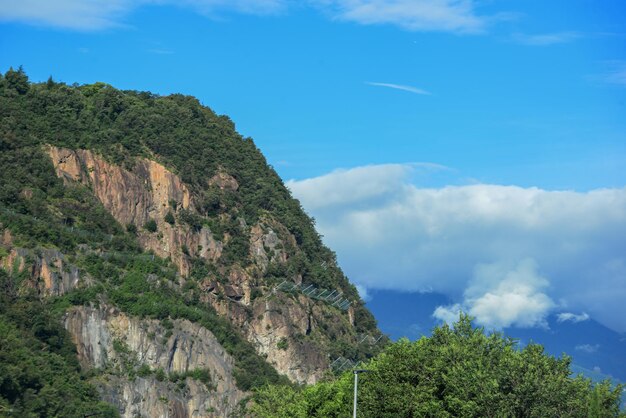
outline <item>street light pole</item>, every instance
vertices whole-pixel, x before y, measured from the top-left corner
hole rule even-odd
[[[353,369],[354,377],[354,390],[353,411],[353,418],[357,418],[357,397],[358,379],[358,375],[361,373],[370,372],[370,370],[360,369],[355,369],[354,371]]]
[[[358,378],[358,374],[355,369],[354,374],[354,391],[353,410],[353,418],[357,418],[357,396]]]

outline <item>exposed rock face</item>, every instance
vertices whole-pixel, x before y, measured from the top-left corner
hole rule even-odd
[[[172,320],[173,326],[170,331],[156,320],[142,320],[128,316],[116,309],[103,306],[99,308],[87,307],[74,307],[66,315],[63,323],[70,333],[77,347],[79,358],[83,366],[104,369],[107,379],[99,379],[98,384],[104,400],[110,402],[119,408],[123,417],[223,417],[231,413],[245,394],[236,388],[233,376],[233,360],[219,344],[211,332],[186,320]],[[157,372],[160,368],[167,375],[173,373],[183,373],[199,369],[208,370],[211,377],[210,387],[187,376],[183,386],[170,382],[166,378],[159,381]],[[153,372],[141,377],[137,377],[132,382],[125,374],[128,368],[146,365]]]
[[[27,249],[15,248],[10,250],[6,256],[0,258],[1,267],[8,271],[14,271],[17,273],[21,273],[26,267],[26,257],[31,253]]]
[[[295,248],[295,239],[284,227],[276,222],[271,222],[268,220],[265,220],[252,227],[250,233],[250,251],[251,255],[260,269],[265,272],[268,266],[269,262],[281,263],[285,263],[288,258],[285,249],[285,245],[289,245]],[[274,229],[284,229],[284,231],[280,231],[282,236],[288,237],[288,243],[283,242]]]
[[[257,319],[251,322],[248,332],[248,337],[255,345],[259,352],[266,355],[268,361],[278,370],[289,377],[292,381],[300,383],[316,383],[328,368],[328,362],[326,356],[322,355],[317,347],[308,341],[304,341],[300,338],[310,333],[313,319],[312,306],[303,296],[298,302],[290,298],[274,299],[276,298],[258,300],[253,309],[253,317]]]
[[[48,147],[48,152],[54,165],[57,175],[67,182],[78,182],[90,185],[95,195],[118,222],[123,225],[134,224],[140,231],[139,238],[144,248],[151,250],[161,257],[171,257],[183,275],[187,275],[191,267],[186,252],[191,256],[201,257],[213,261],[220,257],[222,250],[222,243],[214,239],[210,230],[204,226],[197,232],[185,225],[171,225],[164,220],[168,212],[176,210],[169,203],[175,203],[177,210],[194,210],[191,195],[187,186],[174,174],[158,163],[147,159],[137,159],[135,167],[130,171],[110,163],[88,150],[74,150],[52,147]],[[141,229],[151,219],[157,223],[157,232],[150,233]]]
[[[203,301],[212,305],[219,314],[229,319],[237,328],[241,329],[244,335],[278,372],[285,375],[292,381],[300,384],[317,382],[328,368],[328,358],[310,341],[305,341],[301,337],[308,335],[317,324],[316,317],[320,317],[324,314],[308,299],[301,295],[297,298],[283,294],[275,296],[250,298],[254,280],[244,269],[236,265],[231,270],[227,284],[208,279],[199,284],[205,292]]]
[[[74,181],[92,185],[94,193],[116,220],[123,225],[130,224],[142,226],[150,219],[163,218],[168,211],[170,200],[177,202],[185,209],[190,206],[190,196],[189,191],[179,178],[154,161],[143,159],[138,160],[132,173],[116,165],[111,164],[88,150],[71,150],[53,147],[49,147],[49,154],[55,167],[57,175],[67,181]]]
[[[296,337],[309,334],[317,325],[316,319],[323,315],[308,298],[270,300],[259,297],[253,298],[252,289],[261,287],[258,278],[266,273],[270,264],[283,264],[288,262],[288,255],[299,251],[294,237],[284,225],[269,216],[262,216],[258,223],[249,227],[240,218],[240,227],[250,233],[249,259],[252,263],[244,268],[237,264],[231,265],[223,277],[208,277],[199,284],[205,290],[204,301],[211,304],[218,313],[229,319],[256,348],[278,371],[298,383],[313,383],[321,378],[330,361],[313,343]],[[69,182],[79,182],[89,186],[108,211],[123,225],[132,224],[138,226],[140,242],[145,249],[152,250],[159,256],[170,257],[177,265],[182,276],[187,276],[190,270],[190,259],[197,256],[214,263],[222,256],[223,243],[214,238],[210,229],[204,226],[197,231],[177,222],[174,226],[164,220],[169,211],[174,211],[170,202],[176,202],[176,210],[186,210],[197,215],[193,196],[188,187],[174,174],[156,162],[138,158],[132,171],[121,168],[86,150],[72,150],[50,147],[48,151],[58,176]],[[232,177],[220,169],[208,182],[208,186],[236,193],[240,186]],[[149,219],[157,222],[157,232],[150,233],[142,228]],[[301,284],[302,277],[287,278]],[[225,233],[224,242],[228,242],[229,236]]]
[[[217,174],[212,177],[208,182],[209,185],[214,185],[223,190],[228,190],[237,191],[239,187],[238,181],[231,176],[220,169]]]
[[[4,229],[2,235],[2,237],[1,242],[3,246],[7,246],[7,247],[12,245],[13,239],[11,232],[7,229]]]
[[[27,269],[30,271],[30,277],[25,286],[35,289],[40,296],[60,296],[79,286],[87,285],[89,281],[88,277],[82,277],[78,268],[68,263],[62,253],[55,249],[40,249],[35,251],[19,248],[12,248],[6,257],[0,258],[0,266],[6,270],[11,272],[20,273]]]

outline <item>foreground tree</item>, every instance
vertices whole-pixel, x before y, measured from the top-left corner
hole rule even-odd
[[[545,354],[542,346],[534,344],[518,349],[516,341],[498,333],[486,334],[482,328],[473,328],[469,317],[463,315],[453,327],[444,325],[435,329],[431,337],[424,337],[414,342],[404,339],[388,346],[386,350],[363,367],[372,371],[362,376],[359,385],[359,417],[368,417],[612,417],[626,416],[619,409],[622,386],[614,386],[608,381],[593,385],[591,380],[572,376],[569,357],[556,358]],[[271,386],[258,391],[250,408],[258,417],[350,417],[352,405],[352,374],[348,372],[338,378],[299,389]]]

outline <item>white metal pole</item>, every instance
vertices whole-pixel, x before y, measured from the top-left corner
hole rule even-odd
[[[355,370],[354,373],[354,392],[353,411],[353,418],[357,418],[357,396],[358,378],[358,374]]]

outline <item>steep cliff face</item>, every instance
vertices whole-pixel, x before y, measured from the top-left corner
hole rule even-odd
[[[288,251],[298,253],[296,239],[281,223],[269,217],[263,217],[252,227],[242,226],[248,230],[249,264],[244,268],[238,263],[230,265],[205,278],[201,284],[205,292],[203,300],[236,325],[261,354],[281,373],[298,383],[314,383],[328,370],[329,358],[320,347],[319,340],[329,340],[327,335],[319,334],[316,342],[307,337],[316,329],[319,323],[330,320],[336,323],[338,335],[346,336],[350,334],[352,325],[325,306],[302,295],[296,298],[270,294],[271,290],[260,281],[270,265],[285,265],[289,258]],[[177,211],[196,213],[194,198],[189,189],[177,176],[156,162],[139,158],[131,171],[121,168],[86,150],[72,150],[50,147],[48,151],[58,176],[69,182],[77,182],[87,185],[119,223],[135,225],[139,231],[139,240],[145,249],[154,251],[158,256],[169,257],[177,264],[183,281],[189,274],[192,260],[197,257],[213,264],[220,261],[223,244],[230,239],[227,233],[217,239],[207,225],[194,229],[185,224],[166,222],[166,216]],[[220,171],[208,181],[219,188],[237,191],[237,182],[225,172]],[[149,232],[142,228],[150,219],[157,223],[157,231]],[[301,283],[302,277],[296,273],[291,279],[296,283]]]
[[[98,307],[74,307],[64,316],[64,325],[69,330],[76,345],[81,363],[84,367],[101,369],[105,372],[100,378],[99,389],[103,399],[117,406],[123,417],[226,417],[235,410],[245,394],[236,387],[233,377],[233,359],[225,352],[211,332],[200,326],[185,320],[174,320],[166,326],[155,320],[142,320],[128,316],[113,307],[102,306]],[[195,374],[204,377],[203,381],[194,378]]]
[[[221,256],[222,243],[214,238],[209,228],[204,226],[199,230],[194,230],[190,227],[174,226],[164,220],[169,213],[173,213],[177,210],[194,210],[189,189],[179,178],[159,163],[146,159],[137,159],[135,165],[131,171],[110,163],[88,150],[71,150],[49,146],[48,151],[54,165],[57,175],[67,182],[78,182],[90,186],[94,194],[119,223],[123,225],[133,225],[138,228],[140,241],[145,249],[154,251],[158,256],[171,258],[183,276],[188,275],[190,268],[189,257],[199,257],[210,260],[215,260]],[[150,220],[157,222],[157,231],[150,232],[142,228]],[[220,184],[229,185],[228,180],[220,177]]]
[[[258,320],[252,321],[248,329],[248,337],[262,354],[266,355],[269,362],[286,375],[293,381],[301,383],[316,383],[328,370],[328,356],[321,352],[316,345],[304,339],[317,325],[314,318],[322,314],[305,297],[301,296],[296,300],[289,298],[271,298],[260,301],[253,306],[253,316]]]
[[[264,272],[266,271],[270,262],[274,263],[283,264],[287,262],[288,258],[286,247],[293,249],[297,247],[295,239],[283,225],[277,222],[273,222],[269,219],[262,219],[259,223],[253,226],[250,231],[250,252],[257,266]],[[296,277],[296,282],[301,282],[302,277]]]

